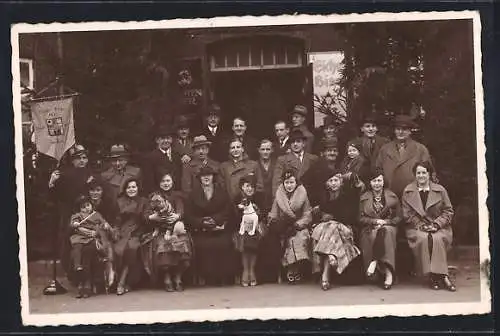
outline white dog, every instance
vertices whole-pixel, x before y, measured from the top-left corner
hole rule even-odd
[[[258,222],[258,216],[256,212],[256,208],[255,204],[245,199],[241,202],[243,203],[238,204],[238,208],[243,209],[243,214],[242,219],[240,225],[239,234],[242,235],[246,232],[252,237],[255,233],[257,228]]]

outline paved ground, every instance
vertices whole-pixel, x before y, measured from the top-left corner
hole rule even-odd
[[[179,293],[169,293],[158,290],[145,289],[120,296],[114,294],[94,296],[88,299],[74,299],[74,291],[65,281],[61,282],[72,291],[68,294],[56,296],[44,296],[41,291],[48,281],[47,275],[41,275],[33,276],[29,283],[30,305],[30,310],[32,314],[43,313],[114,312],[181,309],[263,308],[332,305],[385,304],[390,304],[462,302],[480,301],[480,291],[479,268],[477,261],[466,258],[460,258],[460,261],[450,262],[456,269],[456,283],[459,291],[453,293],[442,291],[433,291],[425,287],[416,280],[405,281],[395,286],[388,292],[371,285],[353,286],[337,286],[326,292],[322,291],[317,284],[304,284],[291,286],[286,284],[267,284],[250,288],[244,288],[239,286],[221,287],[199,287],[187,288],[185,292]]]

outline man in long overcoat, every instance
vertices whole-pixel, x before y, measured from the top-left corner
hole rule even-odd
[[[401,197],[404,189],[408,184],[414,181],[415,177],[412,171],[413,167],[417,162],[424,161],[432,161],[428,149],[422,144],[412,139],[411,138],[412,129],[417,127],[410,116],[402,115],[397,115],[394,121],[395,131],[395,139],[382,146],[375,162],[375,167],[383,170],[385,180],[389,189]]]
[[[229,135],[225,131],[221,125],[221,111],[220,106],[216,104],[212,104],[208,110],[206,115],[205,120],[204,126],[199,135],[204,135],[211,144],[209,154],[210,159],[219,162],[226,160],[228,153],[227,148],[224,148],[226,140]]]

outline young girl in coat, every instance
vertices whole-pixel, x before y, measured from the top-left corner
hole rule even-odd
[[[90,269],[90,265],[87,260],[84,250],[87,245],[94,244],[98,253],[103,259],[106,265],[106,270],[107,278],[106,285],[108,289],[114,281],[113,258],[113,245],[110,236],[115,234],[113,229],[100,213],[94,210],[93,205],[89,197],[85,196],[78,197],[77,203],[80,211],[72,215],[70,221],[70,225],[73,230],[70,240],[72,249],[71,254],[72,260],[76,273],[79,274],[78,297],[87,297],[91,294],[84,289],[85,282],[89,283]]]

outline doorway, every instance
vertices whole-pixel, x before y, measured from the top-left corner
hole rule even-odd
[[[290,121],[290,112],[295,104],[304,104],[305,100],[303,91],[304,77],[304,68],[281,69],[249,70],[219,72],[212,75],[212,82],[215,101],[221,106],[223,117],[222,122],[226,129],[230,130],[233,118],[239,116],[247,120],[247,132],[255,138],[274,137],[274,123],[279,120]]]

